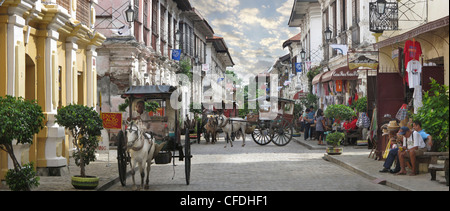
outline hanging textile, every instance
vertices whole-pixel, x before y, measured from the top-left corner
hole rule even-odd
[[[407,104],[403,104],[399,110],[398,111],[396,115],[396,119],[400,120],[400,121],[404,120],[407,116],[408,113],[407,106],[408,108]]]
[[[404,51],[405,67],[406,68],[411,60],[420,60],[420,56],[422,55],[422,51],[420,42],[417,41],[416,42],[414,38],[411,42],[411,40],[407,40],[405,43]],[[407,84],[409,84],[409,76],[408,72],[405,72],[405,77],[404,79]]]
[[[413,103],[414,105],[414,114],[417,114],[419,109],[419,108],[423,106],[422,97],[422,86],[418,85],[414,88],[413,100],[414,99]]]
[[[334,90],[333,83],[331,80],[329,83],[328,81],[328,85],[329,93],[332,95],[334,95]]]
[[[343,81],[341,80],[337,80],[336,83],[336,92],[342,92],[343,88]]]
[[[374,108],[372,116],[372,120],[370,128],[370,136],[371,140],[374,140],[377,136],[377,113],[376,108]]]
[[[413,88],[416,86],[421,84],[421,79],[422,67],[421,63],[417,60],[411,60],[407,65],[406,72],[408,75],[409,88]]]
[[[327,83],[323,83],[323,87],[325,95],[325,96],[329,95],[329,94],[328,84]]]
[[[360,128],[369,128],[370,126],[370,120],[366,113],[365,112],[361,112],[358,118],[356,125]]]

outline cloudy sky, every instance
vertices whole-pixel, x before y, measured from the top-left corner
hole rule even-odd
[[[291,12],[294,0],[190,0],[191,4],[200,12],[213,28],[216,36],[224,37],[231,54],[233,60],[236,65],[231,70],[235,71],[240,77],[245,79],[245,73],[259,73],[265,71],[271,67],[278,58],[288,53],[288,49],[282,49],[282,43],[295,35],[299,33],[299,28],[292,28],[287,25]]]

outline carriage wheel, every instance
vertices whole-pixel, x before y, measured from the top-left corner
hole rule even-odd
[[[270,143],[272,141],[271,134],[268,127],[265,126],[264,122],[259,122],[256,127],[252,134],[252,137],[255,142],[260,145],[266,145]]]
[[[191,162],[191,156],[190,141],[188,129],[186,129],[185,140],[185,147],[184,145],[185,152],[185,156],[184,160],[185,162],[185,168],[186,184],[188,185],[190,184],[190,180]]]
[[[284,146],[288,144],[291,140],[293,135],[293,127],[291,123],[284,119],[280,119],[274,121],[271,126],[272,136],[272,142],[278,146]]]
[[[118,166],[119,178],[122,185],[122,186],[126,186],[127,160],[128,160],[127,157],[126,148],[125,139],[123,131],[120,131],[118,134],[118,139],[117,154]]]

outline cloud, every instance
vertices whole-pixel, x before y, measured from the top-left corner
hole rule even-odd
[[[275,1],[249,0],[196,0],[190,2],[205,18],[211,25],[218,36],[224,37],[235,65],[231,70],[235,72],[238,76],[243,77],[248,73],[256,74],[268,70],[275,62],[280,57],[286,54],[288,50],[282,49],[282,43],[299,32],[298,28],[290,28],[287,23],[291,13],[293,2],[292,0]]]

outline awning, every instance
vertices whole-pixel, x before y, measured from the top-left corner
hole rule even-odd
[[[303,99],[301,98],[306,98],[307,94],[308,93],[304,93],[304,91],[299,91],[301,92],[296,93],[293,98],[294,100]]]
[[[314,85],[319,83],[322,82],[322,76],[327,72],[322,72],[324,73],[321,73],[315,76],[313,80],[312,79],[312,84]]]
[[[169,99],[174,91],[178,88],[175,87],[166,85],[156,85],[152,86],[133,86],[128,89],[125,93],[120,96],[125,99],[126,98],[132,97],[137,98],[160,99]]]
[[[321,83],[322,82],[334,81],[339,80],[357,80],[358,78],[358,73],[356,69],[354,70],[350,70],[348,66],[344,66],[344,67],[339,68],[332,71],[327,72],[323,75]]]

